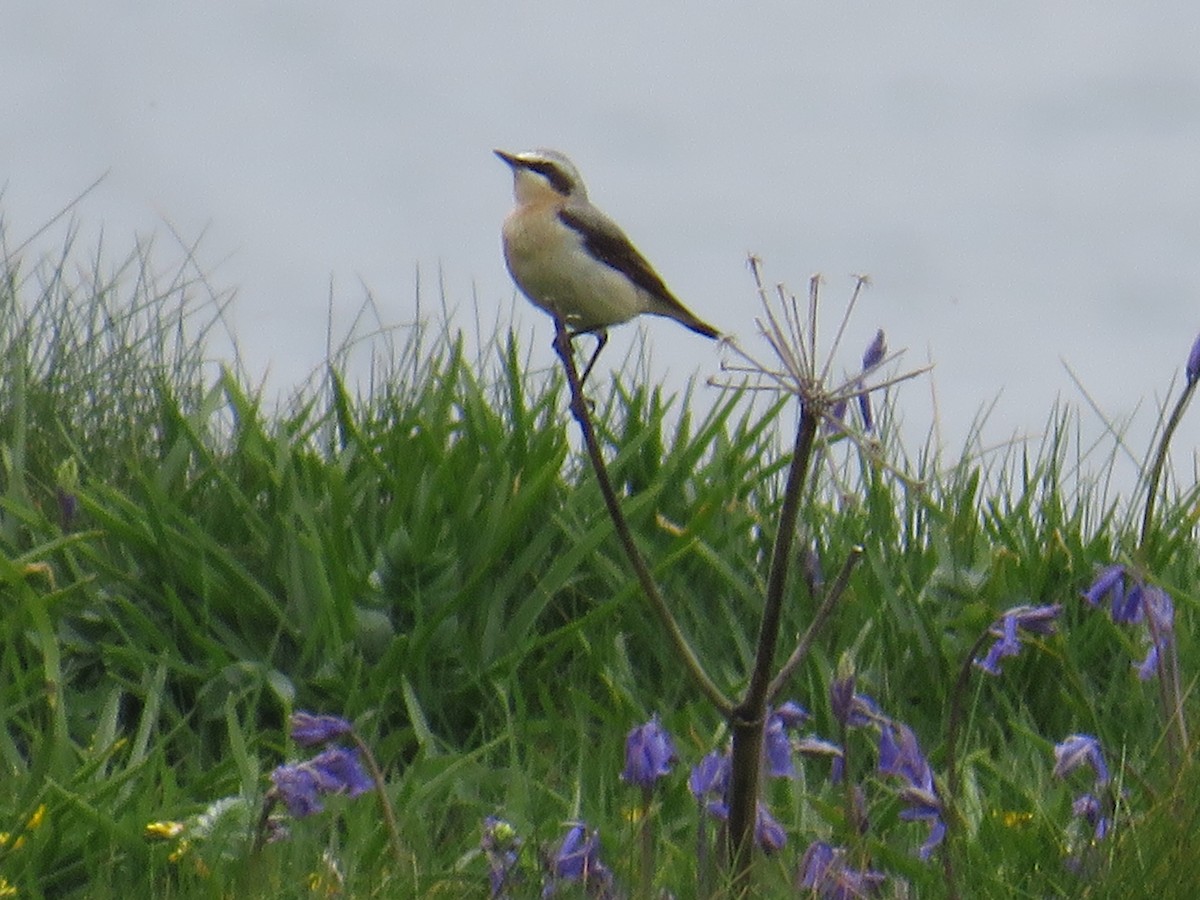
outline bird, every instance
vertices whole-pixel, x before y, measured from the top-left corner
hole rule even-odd
[[[554,150],[540,149],[520,152],[492,151],[513,170],[515,206],[502,224],[503,253],[509,273],[524,295],[536,306],[565,321],[571,339],[583,334],[595,335],[598,343],[579,381],[583,385],[608,339],[607,329],[644,313],[667,317],[708,338],[718,339],[721,333],[686,309],[618,225],[591,203],[579,171],[565,155]]]

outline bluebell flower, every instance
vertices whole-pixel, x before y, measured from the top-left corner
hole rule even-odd
[[[627,736],[625,754],[625,768],[621,775],[623,780],[646,789],[650,788],[661,778],[669,774],[671,765],[677,758],[671,737],[661,725],[656,713],[650,721],[631,730]]]
[[[831,711],[836,721],[844,727],[848,727],[855,693],[856,681],[856,674],[851,670],[839,673],[830,684],[829,691],[829,696]]]
[[[1173,624],[1174,620],[1174,609],[1172,600],[1167,592],[1155,586],[1149,585],[1142,588],[1140,606],[1144,610],[1150,644],[1150,648],[1144,661],[1137,666],[1139,677],[1143,681],[1152,678],[1158,671],[1160,660],[1169,650],[1174,638]]]
[[[835,401],[826,418],[824,426],[826,434],[831,434],[844,431],[844,421],[848,406],[848,401],[844,397]]]
[[[517,867],[522,841],[511,824],[494,816],[489,816],[484,819],[481,847],[488,861],[489,873],[489,896],[493,898],[506,897],[508,888],[518,880],[519,874]]]
[[[1140,624],[1143,619],[1143,597],[1144,585],[1135,582],[1127,591],[1123,584],[1113,590],[1110,615],[1115,624]]]
[[[1072,806],[1072,811],[1074,816],[1083,820],[1093,829],[1093,838],[1098,841],[1104,839],[1107,835],[1111,826],[1111,817],[1107,814],[1101,801],[1096,795],[1089,792],[1076,797]]]
[[[688,788],[706,813],[721,821],[727,821],[729,814],[727,795],[731,771],[731,761],[729,755],[713,751],[706,755],[692,770],[688,780]],[[782,827],[759,800],[756,815],[756,841],[765,851],[770,852],[782,848],[786,842],[786,835]]]
[[[613,895],[613,877],[611,871],[599,859],[600,846],[598,830],[589,831],[584,823],[573,823],[554,854],[547,860],[547,868],[550,878],[542,893],[543,898],[554,896],[563,884],[576,883],[584,886],[589,896],[608,897]]]
[[[989,633],[997,638],[983,659],[975,659],[974,665],[992,675],[1001,675],[999,661],[1003,658],[1017,655],[1021,647],[1018,635],[1019,630],[1036,635],[1050,635],[1055,633],[1055,623],[1062,610],[1060,603],[1046,606],[1020,606],[1009,609],[1001,618],[989,628]]]
[[[1200,379],[1200,336],[1198,336],[1191,349],[1188,358],[1185,370],[1187,384],[1190,385]]]
[[[798,741],[795,748],[801,755],[813,758],[827,758],[831,760],[831,768],[830,781],[834,784],[840,784],[844,769],[844,752],[842,747],[836,743],[813,736],[806,736]]]
[[[319,786],[316,774],[304,765],[286,765],[278,767],[272,772],[271,777],[277,795],[282,799],[291,815],[297,818],[301,818],[321,812],[324,808],[319,798]]]
[[[1146,680],[1157,676],[1162,655],[1171,651],[1175,639],[1175,605],[1169,594],[1155,584],[1148,584],[1140,577],[1128,578],[1134,583],[1127,585],[1128,571],[1121,565],[1110,565],[1103,569],[1084,593],[1084,599],[1095,607],[1108,595],[1111,600],[1110,614],[1115,623],[1122,625],[1137,625],[1145,622],[1149,647],[1145,659],[1135,665],[1139,678]]]
[[[768,712],[764,729],[763,751],[767,764],[767,772],[771,777],[795,777],[791,742],[788,732],[802,726],[809,716],[805,709],[793,701],[788,701],[776,710]]]
[[[1109,599],[1109,609],[1112,620],[1119,624],[1137,624],[1142,620],[1141,581],[1135,581],[1128,589],[1126,585],[1128,571],[1123,564],[1112,564],[1102,569],[1087,590],[1082,593],[1084,598],[1091,606],[1098,607],[1105,599]]]
[[[873,427],[873,413],[870,398],[870,393],[866,388],[863,376],[868,374],[881,363],[886,354],[886,344],[883,331],[879,330],[873,340],[864,353],[862,361],[862,373],[857,382],[858,391],[855,396],[859,406],[865,431],[871,431]]]
[[[351,797],[356,797],[373,789],[375,785],[362,766],[356,749],[350,749],[334,746],[321,752],[306,763],[318,776],[322,790],[326,793],[344,793]]]
[[[799,867],[797,887],[813,893],[822,900],[855,900],[876,895],[885,881],[885,876],[878,871],[851,869],[847,862],[848,852],[843,848],[835,848],[822,841],[815,841],[806,849]]]
[[[1115,802],[1112,791],[1108,789],[1110,777],[1101,746],[1095,737],[1083,734],[1073,734],[1054,747],[1055,763],[1053,773],[1054,777],[1065,778],[1077,769],[1085,766],[1091,769],[1093,774],[1093,789],[1079,794],[1075,798],[1072,805],[1073,816],[1084,821],[1092,829],[1091,841],[1103,840],[1108,834],[1112,825],[1112,813]],[[1066,863],[1072,868],[1081,869],[1085,861],[1082,849],[1072,854]]]
[[[899,814],[902,819],[929,822],[930,834],[917,852],[921,859],[927,859],[937,845],[944,839],[946,827],[942,818],[943,809],[935,785],[932,770],[921,751],[915,733],[907,725],[897,722],[890,722],[883,725],[880,730],[878,770],[880,774],[898,777],[904,782],[897,796],[908,806]]]
[[[878,704],[869,696],[856,692],[856,673],[846,657],[839,663],[837,675],[830,684],[829,695],[831,710],[836,721],[844,727],[863,727],[885,720]]]
[[[1174,634],[1174,606],[1170,595],[1158,586],[1147,584],[1139,577],[1130,578],[1133,584],[1126,585],[1128,574],[1123,566],[1113,565],[1103,569],[1083,596],[1091,605],[1097,605],[1106,597],[1111,597],[1111,618],[1117,624],[1146,624],[1149,646],[1148,654],[1142,662],[1135,664],[1140,679],[1147,680],[1158,674],[1162,656],[1172,649]]]
[[[868,373],[882,362],[887,352],[886,342],[884,333],[880,328],[865,351],[862,360],[862,369],[864,374]]]
[[[1112,564],[1101,570],[1087,590],[1083,594],[1084,599],[1092,606],[1098,606],[1105,598],[1113,592],[1122,590],[1126,569],[1122,564]]]
[[[856,397],[860,410],[863,421],[864,431],[871,431],[873,428],[873,413],[869,393],[864,389]]]
[[[723,821],[728,818],[727,792],[730,778],[731,761],[728,755],[714,750],[708,754],[693,768],[688,780],[689,789],[693,795],[709,814]]]
[[[764,803],[759,801],[756,808],[755,840],[763,851],[769,855],[782,849],[786,844],[786,834],[782,826],[771,814]]]
[[[353,798],[372,789],[374,785],[358,760],[357,750],[331,747],[309,760],[277,767],[271,774],[274,790],[293,816],[300,818],[319,812],[324,808],[319,796],[330,794],[345,794]]]
[[[1109,773],[1099,741],[1094,736],[1083,734],[1072,734],[1054,747],[1055,765],[1053,771],[1055,777],[1064,778],[1077,769],[1085,765],[1091,768],[1094,774],[1097,786],[1106,786],[1109,781]]]
[[[352,732],[354,727],[347,719],[329,715],[315,715],[298,710],[290,718],[290,733],[293,740],[302,747],[311,747],[323,744]]]
[[[887,721],[887,717],[883,714],[877,702],[868,695],[856,692],[851,696],[850,701],[844,714],[845,718],[844,724],[849,727],[865,727],[882,723]],[[836,708],[833,712],[838,715]]]

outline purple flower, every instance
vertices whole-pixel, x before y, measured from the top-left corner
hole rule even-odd
[[[844,430],[844,422],[848,404],[847,399],[843,397],[837,400],[829,411],[825,421],[825,430],[826,434],[836,433]]]
[[[1143,618],[1143,585],[1136,583],[1126,591],[1123,583],[1113,590],[1110,614],[1113,622],[1117,624],[1140,624]]]
[[[657,713],[650,721],[631,730],[627,736],[625,754],[625,768],[621,775],[621,779],[646,789],[652,788],[657,780],[669,774],[671,765],[677,758],[671,737],[660,725]]]
[[[481,847],[487,859],[489,868],[489,896],[494,898],[507,896],[507,890],[518,878],[517,863],[522,842],[511,824],[494,816],[489,816],[484,819]]]
[[[865,431],[871,431],[873,428],[873,414],[868,390],[863,389],[858,393],[856,398],[859,405]]]
[[[910,815],[909,818],[924,818],[930,820],[931,826],[929,834],[918,850],[918,857],[923,861],[927,861],[936,847],[944,840],[947,830],[945,823],[939,814],[935,816],[920,816]],[[901,811],[901,818],[905,818],[905,812]]]
[[[1141,607],[1144,611],[1150,640],[1150,648],[1146,658],[1138,667],[1139,678],[1144,681],[1153,677],[1158,671],[1160,659],[1169,649],[1174,637],[1173,627],[1174,611],[1173,603],[1169,595],[1162,589],[1151,585],[1141,588]]]
[[[567,883],[580,883],[586,887],[589,895],[605,897],[611,896],[613,878],[611,873],[599,858],[600,843],[598,831],[589,831],[584,823],[574,823],[555,852],[547,861],[547,868],[550,878],[542,893],[543,898],[553,896],[561,885]]]
[[[1126,568],[1120,564],[1112,564],[1101,570],[1087,590],[1083,594],[1084,599],[1092,606],[1098,606],[1108,594],[1114,591],[1122,591]]]
[[[354,730],[352,724],[344,718],[327,715],[315,715],[299,710],[290,717],[290,733],[293,740],[302,747],[314,747],[350,733]]]
[[[862,360],[862,367],[864,374],[868,372],[880,364],[886,355],[887,350],[884,332],[880,328],[864,353]]]
[[[905,781],[897,795],[908,806],[899,814],[902,819],[927,822],[931,825],[928,837],[919,850],[920,859],[926,859],[945,836],[946,828],[942,817],[942,806],[937,794],[932,771],[921,751],[915,733],[907,725],[897,722],[890,722],[883,725],[880,730],[878,771],[883,775],[892,775]]]
[[[1103,840],[1107,835],[1111,826],[1111,818],[1105,813],[1102,802],[1092,793],[1085,793],[1078,796],[1073,802],[1072,811],[1074,816],[1082,819],[1092,827],[1095,840]]]
[[[844,752],[842,747],[835,743],[810,735],[798,741],[795,748],[801,755],[814,758],[827,758],[831,760],[831,770],[830,779],[832,784],[839,784],[843,775],[844,759]]]
[[[831,711],[836,721],[844,727],[848,727],[853,702],[855,695],[856,678],[854,673],[851,671],[844,674],[840,674],[830,683],[829,692]]]
[[[1083,596],[1091,605],[1096,605],[1107,596],[1111,596],[1111,617],[1116,624],[1140,624],[1145,621],[1150,645],[1145,660],[1135,665],[1140,679],[1147,680],[1158,674],[1162,656],[1172,649],[1174,634],[1174,606],[1170,595],[1160,587],[1144,583],[1140,576],[1131,577],[1132,585],[1126,588],[1127,571],[1121,565],[1113,565],[1103,569]]]
[[[1084,599],[1092,606],[1097,606],[1107,598],[1110,602],[1110,616],[1116,624],[1138,624],[1142,619],[1142,583],[1136,580],[1131,587],[1127,588],[1127,568],[1120,564],[1113,564],[1102,569],[1089,587],[1083,594]]]
[[[809,845],[801,859],[797,887],[814,893],[823,900],[853,900],[877,894],[885,879],[883,874],[875,871],[850,869],[847,863],[847,851],[843,848],[834,848],[826,843],[818,841]]]
[[[374,784],[363,768],[359,760],[357,750],[333,746],[323,751],[307,763],[318,776],[321,790],[327,793],[344,793],[351,797],[356,797],[373,789]]]
[[[1062,610],[1062,605],[1057,604],[1045,606],[1020,606],[1012,608],[1005,612],[1001,618],[989,628],[989,633],[997,638],[983,660],[976,659],[974,665],[992,675],[1000,675],[999,661],[1003,658],[1017,655],[1022,647],[1018,638],[1018,630],[1037,635],[1052,635],[1055,631],[1055,623]]]
[[[290,814],[298,819],[321,812],[324,808],[319,799],[319,786],[316,774],[303,764],[278,766],[271,774],[274,790],[286,805]]]
[[[865,727],[869,725],[879,725],[887,722],[888,720],[877,703],[867,694],[855,693],[852,700],[847,724],[851,727]]]
[[[1110,777],[1099,742],[1095,737],[1084,734],[1072,734],[1054,747],[1055,763],[1053,775],[1059,778],[1065,778],[1077,768],[1086,765],[1093,770],[1098,788],[1107,785]]]
[[[858,378],[856,383],[857,391],[854,396],[859,405],[865,431],[872,431],[874,422],[869,390],[866,386],[863,377],[880,364],[883,360],[887,351],[883,330],[878,330],[873,340],[864,353],[862,360],[862,375]]]
[[[306,761],[277,767],[271,774],[274,790],[293,816],[300,818],[320,812],[323,808],[319,796],[327,794],[346,794],[353,798],[372,789],[373,783],[360,764],[356,751],[334,746]]]
[[[786,834],[782,826],[771,814],[765,805],[759,800],[756,809],[755,839],[759,846],[768,855],[782,849],[786,844]]]
[[[856,692],[856,676],[851,668],[839,666],[839,674],[829,686],[831,710],[836,720],[844,727],[863,727],[885,720],[879,706],[870,696]]]
[[[1190,351],[1185,369],[1187,384],[1190,385],[1200,379],[1200,336],[1198,336]]]
[[[769,712],[765,723],[763,749],[767,764],[767,771],[770,776],[791,778],[795,776],[791,744],[788,731],[799,728],[809,717],[807,711],[793,701],[788,701],[775,711]]]
[[[693,768],[688,780],[688,786],[693,795],[709,814],[721,820],[728,819],[728,808],[726,797],[730,775],[730,757],[714,750],[708,754]]]

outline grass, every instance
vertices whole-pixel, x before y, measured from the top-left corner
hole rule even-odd
[[[624,885],[636,884],[637,793],[619,781],[626,732],[658,711],[682,762],[656,798],[657,883],[681,897],[696,893],[696,811],[686,771],[728,736],[680,670],[639,594],[571,429],[561,375],[531,375],[512,335],[474,359],[448,324],[416,326],[366,393],[347,385],[336,368],[281,409],[269,406],[241,372],[206,359],[206,339],[221,328],[221,304],[189,262],[158,280],[144,247],[110,270],[97,252],[77,275],[75,248],[26,270],[16,253],[0,269],[0,788],[0,888],[22,897],[300,897],[343,896],[487,896],[487,866],[478,849],[482,818],[500,814],[520,832],[530,872],[575,819],[602,832],[604,857]],[[811,731],[834,738],[827,688],[844,653],[853,657],[860,687],[914,729],[940,778],[953,682],[971,645],[1008,606],[1063,603],[1061,631],[1006,661],[1003,678],[971,677],[959,752],[963,896],[1182,896],[1179,886],[1200,883],[1200,865],[1186,848],[1197,832],[1200,784],[1195,767],[1171,762],[1155,688],[1133,676],[1141,639],[1078,600],[1099,566],[1142,552],[1138,564],[1172,594],[1188,712],[1196,664],[1196,488],[1177,488],[1162,501],[1149,540],[1139,543],[1140,505],[1111,500],[1079,443],[1074,411],[1051,410],[1043,443],[980,459],[926,447],[913,459],[893,436],[905,389],[890,390],[878,452],[912,479],[900,479],[851,442],[830,445],[811,484],[800,527],[830,577],[854,545],[865,551],[844,599],[788,692],[812,711]],[[636,378],[591,382],[601,437],[633,531],[684,631],[722,689],[739,689],[751,662],[792,420],[791,408],[726,392],[704,413]],[[250,853],[247,842],[273,768],[300,753],[287,739],[287,717],[298,708],[350,717],[382,763],[410,861],[397,865],[374,803],[335,796],[324,814],[292,823],[292,838]],[[763,896],[789,896],[798,859],[811,839],[851,840],[840,789],[827,784],[828,763],[803,762],[798,779],[770,783],[768,798],[789,842],[757,872]],[[882,895],[944,896],[941,868],[914,858],[926,826],[901,821],[894,790],[873,772],[873,744],[861,733],[848,746],[869,802],[869,829],[858,845],[889,878]],[[1052,779],[1053,745],[1075,731],[1098,736],[1123,792],[1111,838],[1099,844],[1083,877],[1063,866],[1077,781]],[[801,632],[816,604],[797,574],[784,609],[783,635]],[[188,820],[192,841],[147,839],[147,824]]]

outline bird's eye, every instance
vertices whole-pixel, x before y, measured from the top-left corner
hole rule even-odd
[[[572,180],[557,166],[550,162],[535,162],[527,164],[527,168],[543,176],[555,191],[565,196],[571,193],[573,186]]]

